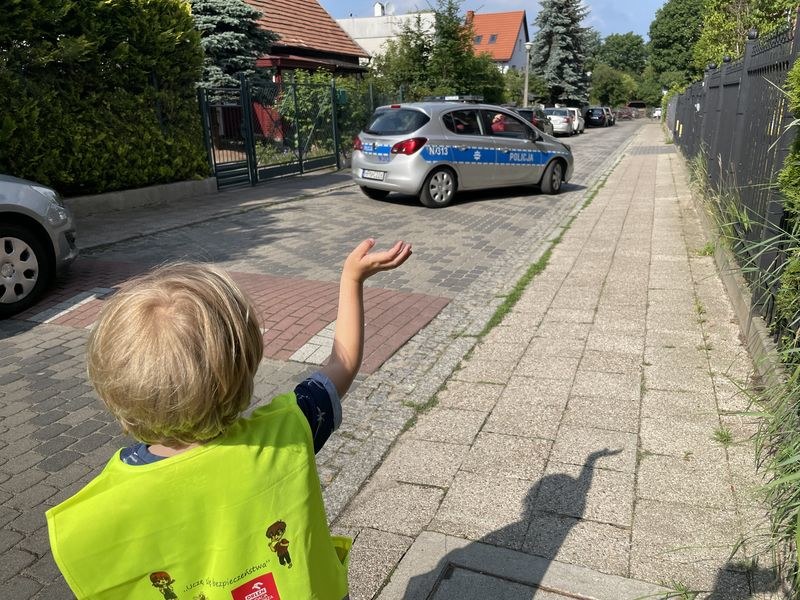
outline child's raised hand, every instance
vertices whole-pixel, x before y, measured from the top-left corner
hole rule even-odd
[[[370,252],[375,245],[375,240],[370,238],[361,242],[349,255],[345,261],[342,276],[361,282],[379,272],[393,269],[404,263],[411,254],[411,244],[401,241],[396,242],[389,250],[377,252]]]

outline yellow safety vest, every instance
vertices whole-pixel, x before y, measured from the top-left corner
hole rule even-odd
[[[127,466],[116,453],[98,477],[71,498],[46,512],[54,559],[78,599],[119,600],[340,600],[347,595],[347,560],[352,540],[330,536],[315,464],[310,428],[292,393],[278,397],[231,427],[222,437],[202,446],[152,464]]]

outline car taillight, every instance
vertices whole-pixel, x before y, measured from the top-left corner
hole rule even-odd
[[[566,123],[571,123],[572,121],[572,117],[566,117],[565,119]]]
[[[359,136],[355,136],[353,140],[353,150],[359,150],[359,151],[363,150],[363,147],[362,142]]]
[[[421,137],[416,138],[411,138],[394,144],[391,150],[391,154],[399,154],[410,155],[422,148],[427,141],[427,138]]]

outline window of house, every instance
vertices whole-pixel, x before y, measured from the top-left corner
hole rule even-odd
[[[497,40],[498,34],[491,34],[488,42],[489,44],[493,44],[496,43]]]
[[[482,41],[482,35],[478,35],[474,37],[474,43],[475,45],[479,45]]]

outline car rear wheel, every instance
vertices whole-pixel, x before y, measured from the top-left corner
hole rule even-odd
[[[360,186],[361,191],[368,197],[375,200],[380,200],[385,199],[388,195],[390,191],[366,187],[364,186]]]
[[[454,173],[450,169],[444,168],[438,168],[431,172],[427,177],[423,185],[420,195],[420,200],[423,205],[430,208],[440,208],[448,206],[452,201],[456,191],[456,181]]]
[[[543,193],[554,195],[560,193],[563,179],[563,168],[561,162],[556,159],[548,164],[543,176],[540,186]]]
[[[52,270],[44,246],[38,238],[30,229],[15,225],[1,225],[0,230],[0,318],[4,318],[22,311],[37,301],[49,284],[52,277]]]

